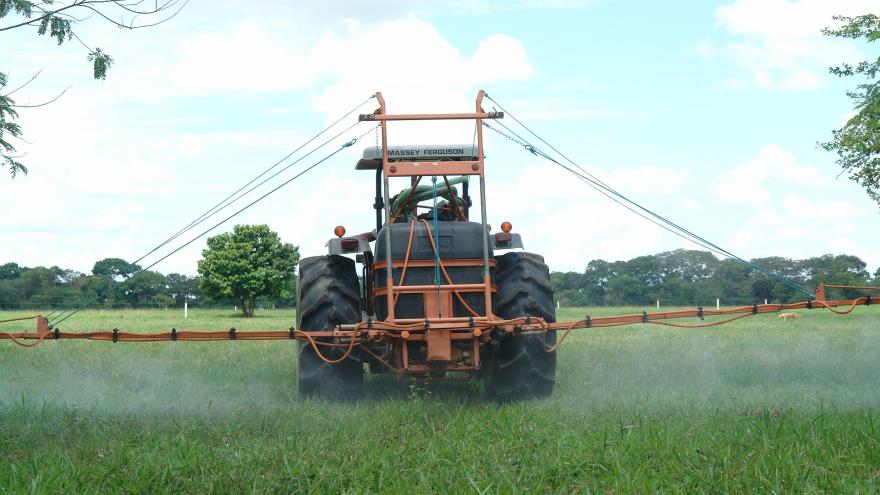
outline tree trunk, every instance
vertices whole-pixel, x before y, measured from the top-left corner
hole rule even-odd
[[[253,316],[254,309],[255,305],[255,297],[250,299],[242,299],[241,302],[243,315],[245,318],[249,318]]]

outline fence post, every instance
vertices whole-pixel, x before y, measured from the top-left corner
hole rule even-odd
[[[188,315],[188,303],[186,300],[184,303],[184,319],[187,319]]]

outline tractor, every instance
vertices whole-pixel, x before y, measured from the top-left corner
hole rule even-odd
[[[366,368],[373,374],[389,373],[399,380],[480,380],[489,399],[502,402],[550,396],[555,385],[556,351],[573,330],[643,324],[682,328],[704,328],[729,323],[748,316],[790,310],[825,308],[837,314],[849,314],[859,305],[869,305],[877,300],[867,295],[848,300],[826,299],[826,288],[876,292],[880,287],[820,284],[813,292],[787,279],[730,253],[621,195],[573,163],[582,173],[566,167],[510,131],[516,139],[483,121],[504,118],[503,112],[486,112],[481,105],[486,93],[479,91],[474,113],[430,114],[388,114],[381,93],[374,94],[380,107],[372,113],[360,115],[360,121],[377,122],[382,144],[365,150],[355,169],[375,172],[375,231],[349,236],[341,225],[336,227],[326,255],[301,259],[297,284],[296,328],[239,332],[234,327],[226,331],[177,331],[149,333],[119,331],[63,332],[58,326],[85,307],[39,315],[0,320],[0,324],[35,319],[36,332],[0,332],[0,340],[11,340],[22,347],[34,347],[50,339],[82,339],[118,342],[261,340],[297,341],[298,393],[303,397],[318,397],[331,400],[356,400],[363,395]],[[524,252],[522,239],[505,220],[494,233],[487,221],[483,134],[484,126],[518,142],[531,152],[560,165],[602,193],[646,219],[656,219],[682,237],[717,250],[809,295],[806,301],[783,304],[767,303],[731,308],[680,310],[635,313],[557,322],[548,267],[540,255]],[[387,129],[393,121],[474,120],[474,139],[471,145],[430,145],[388,146]],[[147,270],[354,143],[355,137],[332,153],[141,270]],[[479,221],[471,221],[471,180],[476,177],[479,188]],[[160,247],[208,217],[204,216],[162,243]],[[700,318],[698,323],[664,322],[685,318]],[[724,316],[721,320],[702,322],[706,316]]]
[[[359,115],[360,120],[378,122],[382,145],[365,149],[355,170],[375,172],[375,231],[348,237],[343,226],[334,228],[335,237],[328,242],[328,254],[301,259],[297,283],[297,330],[321,335],[310,339],[323,345],[319,346],[300,340],[297,353],[298,391],[300,396],[339,400],[356,400],[363,394],[365,367],[372,373],[392,373],[400,380],[482,380],[487,398],[504,402],[551,395],[555,383],[556,353],[546,351],[556,340],[555,330],[543,332],[502,331],[502,326],[516,320],[555,322],[554,298],[548,268],[541,256],[522,251],[523,241],[506,220],[494,234],[487,220],[482,120],[503,118],[502,112],[487,112],[480,106],[485,93],[478,93],[475,113],[441,114],[387,114],[381,93],[375,94],[380,107],[372,114]],[[446,120],[474,120],[476,134],[473,144],[387,146],[389,122]],[[328,335],[328,331],[356,328],[386,328],[353,349],[349,337]],[[479,182],[479,221],[471,220],[472,204],[470,182],[475,176]],[[399,190],[391,190],[391,183],[399,184]]]

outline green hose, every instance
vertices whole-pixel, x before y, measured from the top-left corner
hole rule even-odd
[[[432,197],[433,185],[421,185],[416,187],[410,198],[409,196],[412,188],[406,188],[401,191],[392,204],[392,211],[396,212],[400,209],[402,202],[407,201],[407,207],[401,212],[400,216],[408,216],[419,202]],[[452,201],[452,196],[449,191],[445,181],[437,186],[437,196]],[[468,176],[462,176],[448,180],[450,186],[468,182]],[[452,186],[452,190],[460,206],[464,204],[463,199],[459,196],[456,188]]]

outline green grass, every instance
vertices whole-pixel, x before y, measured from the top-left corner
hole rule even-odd
[[[332,404],[296,399],[293,342],[251,342],[119,344],[59,340],[28,350],[0,341],[0,492],[187,492],[392,492],[585,493],[880,492],[880,310],[869,306],[841,318],[817,309],[787,323],[768,315],[745,319],[722,327],[700,330],[680,330],[648,325],[582,331],[571,336],[560,351],[557,389],[552,399],[501,406],[482,401],[478,386],[393,386],[381,379],[369,383],[369,399],[357,404]],[[114,328],[127,330],[288,328],[295,317],[292,311],[264,311],[248,321],[230,311],[193,310],[188,320],[173,311],[88,311],[65,322],[64,330],[77,331]],[[560,321],[637,310],[579,308],[560,310]],[[28,323],[0,328],[28,329]]]

